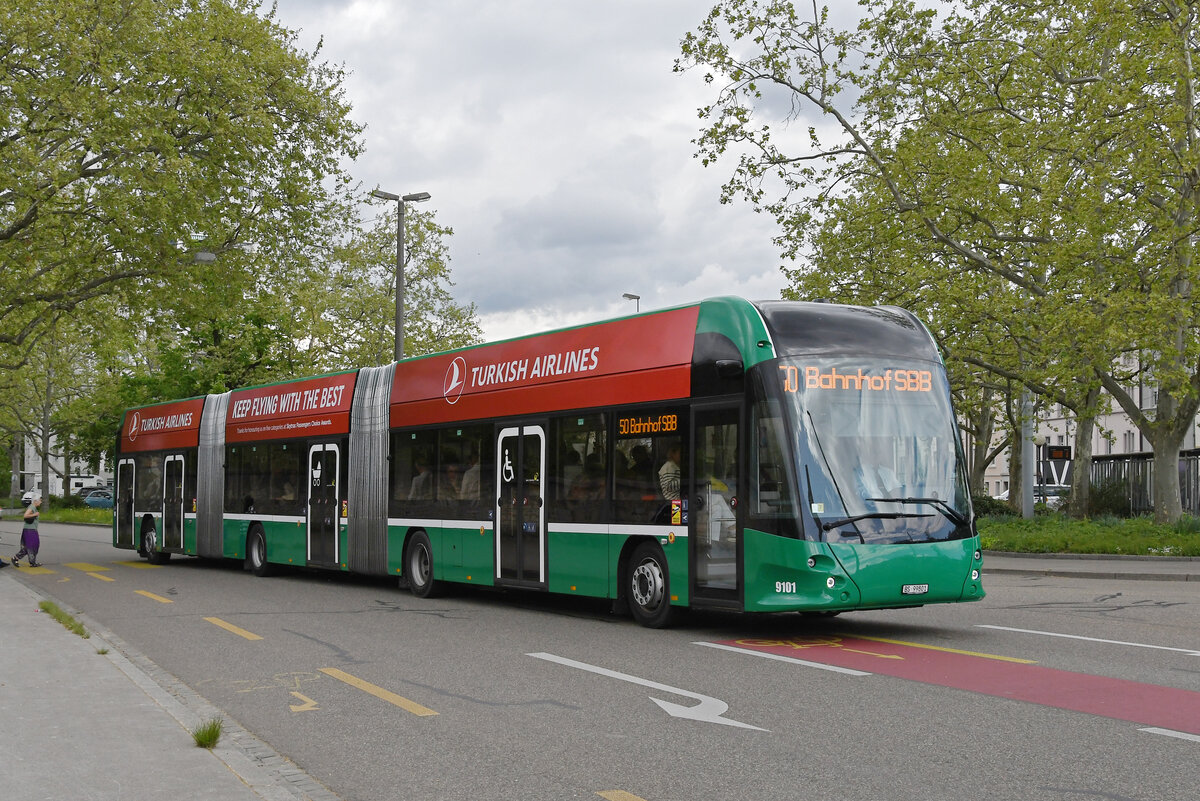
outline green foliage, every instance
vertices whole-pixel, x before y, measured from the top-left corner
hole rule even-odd
[[[214,717],[202,723],[192,730],[192,735],[197,746],[202,748],[211,749],[217,745],[222,732],[223,719],[219,717]]]
[[[1200,186],[1192,177],[1200,152],[1194,85],[1200,76],[1200,31],[1189,5],[1116,4],[1094,0],[970,0],[935,10],[910,0],[864,0],[863,22],[852,32],[833,28],[826,12],[774,0],[720,0],[693,33],[686,35],[677,69],[704,68],[716,98],[699,112],[705,126],[695,144],[706,165],[733,155],[737,161],[722,198],[742,197],[776,218],[793,296],[906,305],[926,319],[947,353],[958,396],[973,401],[973,386],[1023,388],[1090,419],[1103,386],[1161,454],[1174,454],[1200,405],[1200,307],[1191,295],[1200,273],[1194,253],[1200,234],[1195,215]],[[1164,521],[1181,513],[1176,471],[1158,470],[1154,507]],[[1159,388],[1159,402],[1144,410],[1126,387],[1151,381]],[[782,125],[802,116],[823,120],[822,126]]]
[[[1015,517],[981,518],[978,525],[983,547],[989,550],[1018,552],[1179,556],[1200,556],[1200,525],[1191,530],[1181,530],[1175,526],[1158,524],[1148,517],[1124,519],[1109,518],[1073,520],[1057,513],[1025,519]]]
[[[89,639],[90,635],[82,624],[56,604],[50,601],[43,601],[38,604],[40,609],[48,614],[70,631],[85,639]]]
[[[244,272],[251,266],[235,245],[248,242],[300,251],[318,241],[349,182],[339,163],[358,154],[360,127],[350,121],[341,88],[342,73],[296,48],[294,36],[250,0],[131,2],[116,0],[62,0],[52,3],[0,0],[0,199],[0,362],[21,358],[21,348],[49,324],[100,298],[118,296],[134,311],[170,306],[208,276]],[[201,249],[225,257],[204,264],[191,257]]]
[[[987,495],[972,495],[972,506],[977,517],[1011,515],[1013,511],[1006,501],[1000,500]]]
[[[1113,517],[1111,518],[1129,517],[1131,512],[1128,486],[1123,482],[1117,480],[1091,486],[1089,494],[1088,515],[1093,518]]]

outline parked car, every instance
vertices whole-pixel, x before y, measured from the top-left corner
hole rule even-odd
[[[84,503],[93,508],[113,508],[113,495],[111,491],[106,489],[102,489],[93,491],[84,498]]]

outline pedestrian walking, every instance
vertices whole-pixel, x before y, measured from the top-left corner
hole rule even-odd
[[[33,497],[23,516],[23,527],[21,535],[21,548],[12,560],[12,565],[16,567],[21,559],[28,556],[28,567],[38,567],[37,556],[40,546],[40,539],[38,529],[38,521],[42,499],[40,494]]]

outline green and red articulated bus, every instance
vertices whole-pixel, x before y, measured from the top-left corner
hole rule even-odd
[[[659,628],[683,607],[827,613],[980,600],[981,553],[944,365],[928,330],[901,308],[724,298],[367,368],[129,409],[119,435],[113,543],[157,563],[179,555],[242,560],[258,576],[289,565],[397,577],[420,597],[459,583],[608,598],[627,605],[638,623]]]

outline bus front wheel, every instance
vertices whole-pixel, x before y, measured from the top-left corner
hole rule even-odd
[[[670,603],[669,580],[666,559],[660,546],[654,542],[644,542],[635,549],[629,564],[626,589],[629,607],[634,618],[641,625],[652,628],[663,628],[670,625],[674,618],[674,609]]]
[[[406,571],[410,589],[415,596],[423,598],[433,597],[439,593],[442,583],[433,579],[433,560],[431,543],[426,532],[417,532],[410,539],[406,553]]]

